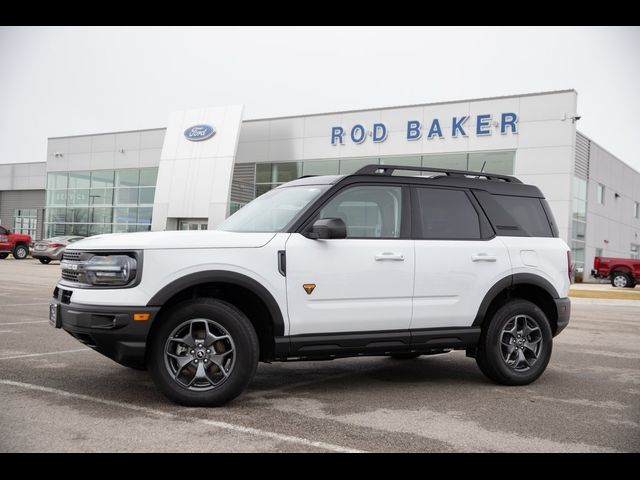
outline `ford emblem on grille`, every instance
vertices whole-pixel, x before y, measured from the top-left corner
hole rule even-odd
[[[202,141],[214,136],[216,132],[215,128],[209,125],[201,124],[203,125],[196,125],[188,128],[184,131],[184,135],[187,140],[192,141]]]

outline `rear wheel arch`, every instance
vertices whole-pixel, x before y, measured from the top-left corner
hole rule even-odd
[[[516,274],[502,279],[493,286],[486,295],[485,295],[472,326],[484,326],[486,321],[490,321],[493,316],[504,304],[513,299],[523,299],[532,302],[544,312],[549,322],[554,336],[557,329],[557,309],[554,300],[560,297],[557,291],[546,279],[535,274]]]
[[[284,337],[284,321],[282,313],[278,304],[272,295],[265,287],[255,280],[247,276],[235,272],[221,271],[207,271],[194,273],[181,278],[165,286],[151,298],[147,305],[161,307],[151,326],[149,337],[154,333],[154,325],[158,325],[173,306],[189,299],[200,298],[216,298],[229,303],[243,312],[251,322],[258,336],[260,347],[260,360],[270,361],[276,357],[276,337]]]

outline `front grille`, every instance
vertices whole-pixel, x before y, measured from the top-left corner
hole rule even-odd
[[[65,280],[73,282],[78,282],[79,280],[78,281],[79,272],[64,269],[63,268],[61,277]]]
[[[65,250],[63,254],[63,260],[71,261],[75,261],[76,262],[80,260],[80,257],[82,252],[78,251],[69,251]]]

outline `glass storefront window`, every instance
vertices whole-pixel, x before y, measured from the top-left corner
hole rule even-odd
[[[339,160],[323,160],[319,161],[311,161],[303,162],[302,169],[302,175],[337,175],[339,172]]]
[[[141,205],[152,205],[154,200],[155,191],[155,187],[144,187],[139,189],[139,198],[138,203]]]
[[[361,168],[367,165],[380,163],[378,158],[373,157],[371,158],[362,158],[344,159],[340,160],[340,164],[339,171],[340,174],[351,174],[355,172]]]
[[[89,205],[113,205],[113,188],[91,188],[89,196]]]
[[[138,205],[138,188],[116,188],[115,191],[114,205]]]
[[[37,218],[37,209],[14,209],[14,232],[20,234],[25,234],[30,235],[34,240],[36,236]]]
[[[73,172],[69,172],[68,188],[71,189],[76,188],[80,188],[82,189],[90,187],[90,181],[91,173],[88,171],[75,171]]]
[[[135,224],[137,221],[137,207],[118,207],[114,208],[114,212],[113,219],[115,223],[129,224],[130,223]]]
[[[152,214],[152,207],[140,207],[139,209],[138,207],[137,219],[137,223],[140,224],[151,224]]]
[[[114,187],[114,170],[98,170],[91,172],[91,187]]]
[[[89,189],[75,189],[73,190],[69,189],[67,195],[67,205],[89,205]]]
[[[428,167],[459,170],[467,170],[467,153],[461,154],[431,155],[422,156],[422,167]]]
[[[47,205],[62,206],[66,206],[67,202],[67,190],[47,190]]]
[[[47,177],[47,208],[45,214],[45,232],[48,237],[73,234],[84,235],[93,235],[120,231],[149,231],[151,222],[152,208],[158,169],[154,168],[85,171],[79,172],[52,172]],[[139,209],[138,205],[148,205]],[[115,222],[120,224],[116,229]]]
[[[157,178],[158,168],[155,167],[151,168],[144,168],[140,169],[139,184],[141,186],[147,186],[154,187],[156,186]]]
[[[139,183],[139,177],[140,173],[139,169],[125,169],[121,170],[116,170],[115,175],[115,187],[138,187]]]
[[[487,152],[469,153],[467,170],[476,171],[481,171],[489,173],[508,175],[513,175],[514,169],[514,161],[515,151],[506,151],[504,152]]]
[[[256,184],[265,183],[272,183],[272,173],[271,175],[272,168],[270,163],[257,163],[256,166]]]

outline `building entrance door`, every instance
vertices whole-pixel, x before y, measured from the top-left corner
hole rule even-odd
[[[180,219],[178,222],[178,230],[208,230],[208,219]]]

